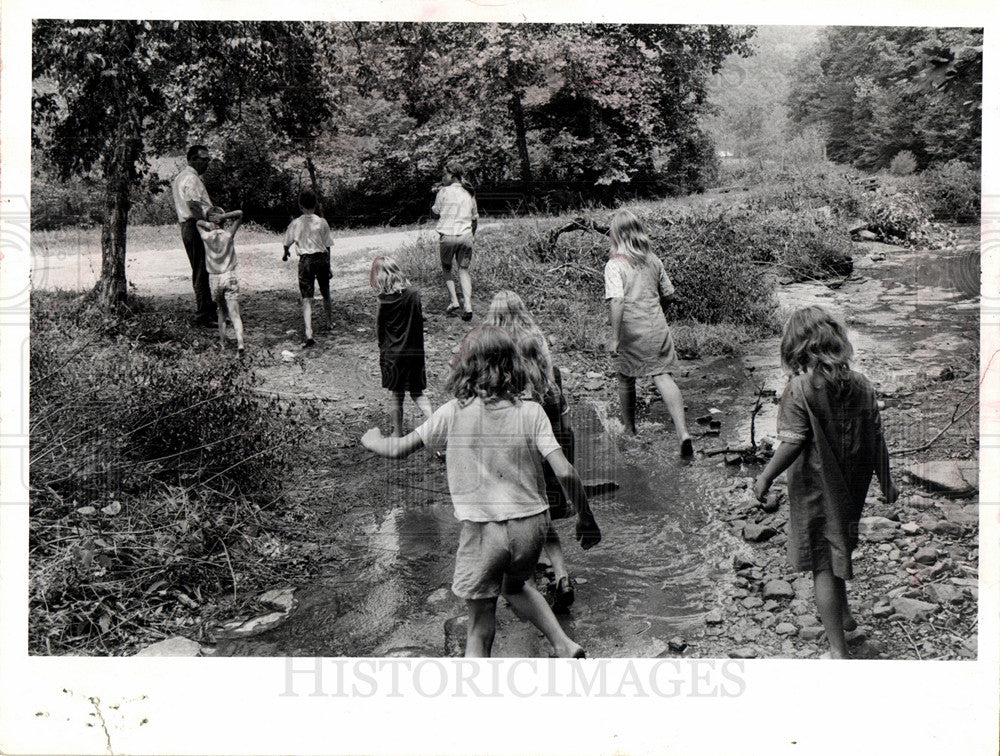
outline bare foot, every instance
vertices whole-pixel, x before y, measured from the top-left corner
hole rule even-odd
[[[559,658],[572,658],[581,659],[586,658],[586,653],[582,646],[572,641],[571,641],[566,646],[555,649],[556,653]]]

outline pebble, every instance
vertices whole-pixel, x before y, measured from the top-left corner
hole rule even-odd
[[[793,624],[789,622],[780,622],[775,628],[775,633],[779,635],[794,635],[798,632],[798,628]]]
[[[757,649],[751,646],[742,646],[731,650],[728,653],[729,658],[740,659],[751,659],[756,658],[759,656]]]
[[[954,522],[946,520],[942,520],[937,522],[933,528],[933,532],[940,535],[957,536],[962,534],[963,530],[962,526]]]
[[[930,599],[940,604],[956,604],[963,602],[963,595],[961,590],[951,585],[937,583],[926,586],[925,591]]]
[[[752,609],[764,606],[764,601],[759,597],[755,596],[751,596],[742,600],[742,605],[747,609]]]
[[[281,353],[281,357],[282,361],[287,362],[293,362],[295,359],[295,354],[288,350],[283,350]]]
[[[912,559],[919,564],[931,565],[937,561],[937,551],[934,547],[926,546],[917,550]]]
[[[898,561],[901,557],[901,551],[897,548],[893,548],[888,554],[888,558],[893,561]]]
[[[755,524],[746,524],[743,529],[743,538],[750,542],[763,542],[777,535],[777,531],[772,527]]]
[[[805,599],[811,599],[813,594],[812,587],[812,582],[809,578],[803,577],[798,577],[792,581],[791,585],[795,593],[796,598]]]
[[[780,603],[772,599],[765,602],[763,608],[764,611],[772,612],[780,607]]]
[[[177,636],[155,643],[140,650],[136,655],[140,657],[196,657],[201,655],[201,647],[199,643],[184,637]]]
[[[736,571],[756,566],[756,563],[752,559],[741,554],[736,554],[733,558],[733,566]]]
[[[793,614],[799,616],[809,614],[812,610],[811,603],[803,599],[796,598],[790,603],[789,608]]]
[[[718,609],[713,609],[705,615],[705,619],[704,620],[707,625],[720,625],[723,621],[722,613]]]
[[[668,649],[676,653],[682,653],[688,646],[687,642],[680,636],[675,636],[668,641]]]
[[[763,597],[766,599],[790,599],[795,597],[796,593],[792,586],[787,582],[783,580],[770,580],[765,585],[763,591]]]
[[[871,611],[872,616],[878,618],[888,618],[894,611],[891,605],[887,603],[879,603]]]
[[[937,605],[911,598],[900,597],[892,600],[891,604],[894,611],[895,615],[911,621],[920,621],[926,619],[932,613],[939,609]]]
[[[823,626],[808,626],[800,629],[798,635],[802,640],[811,641],[818,641],[825,633]]]
[[[911,494],[906,500],[909,506],[918,508],[927,509],[937,505],[937,500],[920,494]]]
[[[900,526],[901,531],[909,535],[914,535],[918,534],[921,530],[920,526],[915,522],[910,521],[910,522],[905,523]]]
[[[742,459],[741,455],[737,454],[726,454],[724,458],[725,465],[730,466],[737,466],[742,464]]]

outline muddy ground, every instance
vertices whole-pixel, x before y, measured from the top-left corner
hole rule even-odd
[[[684,360],[676,377],[686,399],[688,422],[699,435],[693,462],[680,462],[671,426],[650,384],[643,389],[638,440],[621,437],[610,358],[570,353],[553,343],[555,361],[563,368],[578,441],[578,468],[593,490],[593,508],[605,534],[601,545],[584,554],[572,539],[572,522],[558,522],[577,587],[577,601],[561,621],[591,657],[818,657],[825,647],[812,599],[811,578],[788,573],[783,549],[787,503],[772,513],[753,501],[747,488],[760,466],[732,452],[749,444],[751,413],[759,397],[762,405],[754,420],[754,442],[774,435],[776,400],[784,383],[774,339],[751,347],[744,357]],[[389,424],[378,379],[373,298],[363,289],[368,256],[374,250],[389,252],[419,231],[389,237],[337,241],[343,264],[335,297],[333,330],[318,332],[314,349],[301,348],[301,324],[291,265],[280,266],[280,243],[238,250],[249,367],[260,380],[260,389],[293,403],[314,429],[286,478],[289,505],[271,532],[275,550],[297,563],[279,612],[247,633],[221,631],[216,621],[251,618],[252,606],[240,617],[218,617],[198,633],[199,653],[222,655],[441,655],[461,652],[463,606],[448,590],[458,529],[450,511],[444,465],[423,451],[400,463],[375,458],[356,443],[365,429]],[[848,280],[780,286],[783,308],[818,301],[839,313],[850,327],[858,369],[873,379],[884,401],[883,415],[902,498],[890,507],[872,489],[849,595],[861,629],[851,637],[855,656],[867,658],[975,658],[978,579],[978,498],[974,488],[952,479],[962,470],[975,486],[978,454],[978,239],[975,229],[964,229],[957,244],[941,250],[907,250],[875,244],[857,246],[855,273]],[[191,307],[186,258],[178,249],[142,254],[130,262],[130,279],[159,308],[182,319]],[[435,406],[447,400],[442,388],[453,352],[470,325],[444,315],[443,291],[424,291],[429,395]],[[545,656],[550,650],[539,634],[501,605],[496,655]],[[86,266],[69,256],[62,270],[52,265],[44,272],[49,285],[68,289]],[[202,330],[191,337],[212,349],[215,334]],[[406,404],[407,427],[419,421],[414,405]],[[722,424],[717,436],[707,422],[710,417]],[[261,615],[276,608],[261,602]],[[475,296],[479,314],[487,302]]]

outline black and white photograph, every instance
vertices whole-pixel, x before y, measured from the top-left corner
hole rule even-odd
[[[696,18],[628,8],[597,13],[451,5],[344,12],[219,4],[208,9],[75,11],[4,7],[3,156],[3,646],[4,753],[575,753],[980,752],[997,744],[997,543],[994,388],[997,204],[984,137],[997,108],[986,6],[960,5],[953,15],[737,12]]]

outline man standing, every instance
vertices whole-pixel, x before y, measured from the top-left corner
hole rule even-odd
[[[205,261],[205,248],[196,224],[198,220],[207,220],[207,213],[212,204],[201,177],[210,163],[209,151],[205,145],[192,145],[187,152],[187,166],[172,180],[172,193],[181,229],[182,240],[190,262],[197,309],[193,324],[208,327],[216,327],[216,307],[211,295]]]

